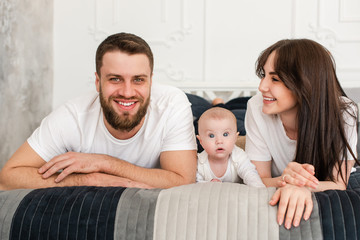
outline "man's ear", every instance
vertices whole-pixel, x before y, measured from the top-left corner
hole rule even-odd
[[[239,136],[239,132],[237,132],[236,135]]]
[[[201,144],[201,137],[198,135],[196,135],[196,137],[200,142]]]
[[[95,83],[97,92],[101,91],[100,90],[100,78],[97,73],[96,71],[95,74],[96,79]]]

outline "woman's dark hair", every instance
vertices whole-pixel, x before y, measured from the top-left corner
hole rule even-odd
[[[280,40],[262,52],[257,61],[256,66],[256,73],[261,79],[264,71],[263,68],[270,54],[275,51],[274,70],[285,85],[288,88],[292,91],[297,100],[298,104],[297,125],[298,129],[296,153],[294,161],[301,163],[307,163],[312,164],[315,168],[315,176],[320,180],[328,180],[335,181],[335,177],[333,174],[333,168],[337,169],[344,183],[347,184],[348,175],[343,176],[341,170],[341,166],[344,161],[346,169],[348,169],[348,150],[357,163],[359,163],[354,153],[349,144],[344,128],[346,124],[355,124],[357,116],[357,106],[352,100],[345,100],[342,96],[346,96],[337,78],[335,70],[335,63],[329,51],[317,42],[307,39]],[[349,114],[354,119],[353,123],[345,122],[344,117],[345,114]]]

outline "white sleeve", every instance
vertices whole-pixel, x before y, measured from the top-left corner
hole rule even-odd
[[[205,179],[203,175],[201,173],[197,172],[196,175],[196,182],[208,182],[206,181],[205,180]]]
[[[353,115],[357,116],[357,114],[356,109],[352,107],[349,111],[351,112],[349,113],[345,111],[343,114],[344,118],[344,131],[346,135],[347,139],[348,142],[352,150],[356,157],[357,157],[357,143],[358,139],[357,126],[357,119],[350,115]],[[354,160],[354,159],[349,150],[347,152],[347,159],[350,160]]]
[[[250,99],[248,103],[247,109],[245,117],[246,140],[245,145],[245,150],[251,160],[260,161],[271,161],[271,155],[266,143],[262,135],[262,131],[260,129],[258,125],[264,120],[260,114],[255,111],[261,111],[258,106],[254,105],[256,99]]]
[[[249,158],[245,152],[241,149],[240,148],[238,149],[233,149],[235,150],[232,159],[234,165],[240,178],[243,179],[244,183],[247,185],[254,187],[265,187],[258,173],[254,164],[252,164]]]
[[[198,156],[201,154],[198,154],[197,165],[196,182],[208,182],[205,180],[205,176],[204,165],[206,163],[202,163],[200,159],[202,157]]]
[[[48,116],[43,119],[40,125],[27,140],[29,144],[37,154],[41,157],[46,161],[50,161],[54,157],[61,154],[65,153],[69,151],[76,151],[79,149],[81,142],[81,137],[80,132],[75,120],[75,116],[69,112],[69,109],[64,106],[62,106],[48,115]]]
[[[166,124],[166,135],[163,142],[162,151],[190,150],[196,150],[197,148],[193,123],[193,117],[191,109],[191,105],[186,96],[182,91],[175,95],[171,104],[167,107],[171,109],[169,114],[169,118]]]

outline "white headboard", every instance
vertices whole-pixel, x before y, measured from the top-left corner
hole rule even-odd
[[[258,91],[258,82],[242,82],[237,82],[231,83],[227,82],[226,83],[218,82],[220,83],[210,82],[205,82],[202,84],[201,82],[191,83],[182,84],[177,86],[185,92],[193,94],[204,98],[210,101],[217,97],[223,98],[225,102],[237,97],[242,97],[251,96],[255,95]]]

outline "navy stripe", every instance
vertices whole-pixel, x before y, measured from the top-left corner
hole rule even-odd
[[[351,174],[347,190],[343,191],[337,190],[330,190],[322,192],[316,192],[315,194],[319,207],[319,214],[320,216],[324,239],[356,239],[360,238],[360,172],[358,168],[357,172]]]
[[[115,215],[119,199],[125,188],[117,187],[64,187],[62,188],[51,188],[34,190],[24,197],[13,217],[10,239],[113,239]]]

